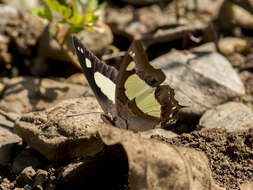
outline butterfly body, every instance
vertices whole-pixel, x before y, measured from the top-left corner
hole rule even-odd
[[[169,85],[160,85],[165,79],[164,73],[159,69],[153,68],[149,63],[146,55],[141,43],[138,41],[134,41],[131,45],[118,71],[113,67],[107,65],[101,61],[80,42],[77,38],[73,37],[73,41],[78,59],[82,67],[84,73],[96,97],[105,113],[110,115],[114,124],[118,127],[128,129],[135,131],[143,131],[151,129],[160,123],[164,126],[175,123],[177,119],[177,113],[180,108],[182,108],[174,97],[174,91]]]

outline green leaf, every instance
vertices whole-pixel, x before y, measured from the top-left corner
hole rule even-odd
[[[97,9],[98,7],[98,0],[89,0],[86,6],[86,10],[89,11],[93,11]]]
[[[55,11],[61,15],[64,16],[62,17],[66,19],[69,18],[72,14],[72,9],[68,7],[66,6],[68,5],[60,4],[58,1],[54,0],[44,0],[44,1],[49,7],[51,9]]]
[[[44,10],[43,9],[38,7],[33,7],[35,8],[30,8],[30,12],[35,15],[40,16],[40,15]]]
[[[84,24],[84,20],[85,22],[84,17],[75,15],[73,16],[69,19],[69,22],[74,25],[80,25]]]
[[[30,8],[30,10],[32,13],[33,14],[41,17],[50,21],[52,21],[52,15],[50,9],[46,6],[43,10],[43,8],[36,7],[32,8]]]
[[[44,10],[44,18],[45,18],[51,22],[53,18],[52,17],[52,13],[48,6],[46,6]]]
[[[73,26],[75,27],[71,27],[71,33],[76,33],[80,32],[84,30],[84,27],[80,26]]]
[[[87,12],[85,15],[84,19],[85,23],[93,23],[97,21],[98,20],[98,16],[93,14],[92,12]]]
[[[72,10],[69,8],[64,6],[60,6],[59,9],[59,13],[64,17],[62,18],[68,19],[71,15],[72,14]]]

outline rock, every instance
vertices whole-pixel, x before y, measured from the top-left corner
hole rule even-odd
[[[99,29],[95,32],[91,32],[84,30],[75,35],[90,49],[90,50],[96,54],[102,54],[104,48],[111,44],[113,40],[113,36],[111,30],[107,25],[100,23],[95,27]],[[49,31],[45,31],[47,32],[44,32],[39,42],[38,51],[38,56],[55,60],[64,61],[71,61],[68,55],[61,49],[59,45],[51,36]],[[70,36],[66,41],[66,43],[69,49],[74,51],[73,46],[72,39]]]
[[[212,18],[216,18],[218,15],[221,7],[224,2],[224,0],[207,0],[205,1],[198,0],[194,1],[195,3],[194,10],[201,13],[208,13],[212,15]]]
[[[233,28],[237,26],[249,29],[252,29],[253,27],[253,16],[251,12],[249,12],[245,9],[229,1],[224,1],[219,13],[220,13],[218,17],[219,25],[222,28],[226,30],[232,29]]]
[[[253,0],[232,0],[230,1],[242,7],[248,11],[252,13],[253,11]]]
[[[102,121],[100,118],[102,111],[95,98],[89,97],[83,98],[69,99],[62,102],[51,108],[41,112],[36,112],[27,114],[21,117],[14,129],[15,132],[31,147],[39,152],[51,161],[58,161],[75,158],[87,155],[91,155],[95,154],[103,149],[103,144],[100,139],[97,138],[96,133],[97,128],[99,128]]]
[[[47,179],[48,174],[47,171],[39,169],[36,173],[35,181],[34,186],[34,187],[39,189],[41,188],[43,190],[42,186]]]
[[[0,108],[8,112],[12,112],[21,113],[32,111],[41,110],[56,104],[62,100],[70,98],[79,97],[85,94],[89,89],[89,87],[67,83],[55,80],[47,79],[42,79],[30,77],[19,77],[11,79],[5,79],[4,82],[5,86],[5,90],[2,96],[4,97],[0,102]]]
[[[12,59],[12,57],[10,53],[8,51],[8,44],[10,43],[10,39],[7,36],[0,34],[0,51],[1,49],[0,54],[0,61],[6,64],[11,63]],[[1,92],[3,87],[1,83],[0,88],[0,92]]]
[[[9,127],[9,129],[13,128],[14,124],[13,122],[7,119],[2,115],[0,113],[0,127],[4,127],[8,129]]]
[[[217,107],[207,111],[201,118],[199,124],[202,127],[206,129],[216,128],[220,128],[225,129],[230,132],[232,131],[239,130],[244,130],[253,127],[253,110],[241,103],[235,102],[230,102],[225,104],[217,106]]]
[[[168,84],[175,89],[176,98],[181,105],[188,106],[182,109],[180,113],[184,114],[184,116],[200,116],[205,111],[229,100],[235,97],[242,96],[245,92],[244,86],[239,77],[230,64],[223,56],[217,53],[209,53],[207,52],[194,54],[185,52],[173,51],[157,58],[150,63],[155,67],[162,69],[166,75],[166,79],[165,83]]]
[[[141,137],[149,139],[150,138],[153,136],[157,135],[165,138],[172,138],[178,136],[177,134],[172,132],[173,131],[169,131],[164,129],[154,129],[146,131],[142,132],[139,132],[139,134]]]
[[[13,188],[14,186],[14,184],[10,182],[7,178],[3,178],[5,179],[1,180],[0,185],[0,189],[3,190],[9,190]]]
[[[16,171],[18,173],[20,172],[26,168],[31,166],[32,168],[36,168],[40,165],[42,164],[41,161],[41,159],[35,155],[35,152],[30,150],[24,150],[18,154],[14,159],[12,167],[13,167],[14,171]]]
[[[60,186],[56,188],[65,189],[69,189],[79,183],[79,186],[91,187],[95,189],[109,188],[116,189],[111,186],[106,188],[108,184],[114,185],[121,180],[121,187],[125,189],[131,187],[132,190],[142,189],[146,190],[151,189],[166,189],[169,187],[174,187],[174,189],[184,189],[199,190],[203,189],[225,190],[215,184],[211,176],[211,172],[208,166],[208,160],[203,153],[187,148],[174,146],[154,140],[146,139],[143,138],[138,134],[126,130],[120,129],[106,125],[104,125],[97,129],[99,136],[107,147],[105,149],[101,154],[91,158],[86,158],[67,165],[60,174],[59,178]],[[95,171],[90,168],[94,165]],[[101,183],[96,183],[97,180]]]
[[[33,188],[31,186],[27,185],[25,185],[24,188],[24,190],[33,190]]]
[[[88,82],[83,73],[76,73],[72,75],[65,80],[65,81],[70,83],[77,84],[84,86],[89,86]]]
[[[246,40],[239,38],[231,37],[227,37],[219,40],[218,45],[219,51],[224,55],[230,55],[234,53],[240,53],[246,50],[247,48],[247,44]]]
[[[12,152],[12,151],[14,147],[17,143],[21,142],[22,139],[12,132],[11,129],[13,127],[13,123],[7,120],[6,119],[6,118],[1,115],[0,116],[0,166],[4,166],[10,163]]]
[[[36,173],[34,169],[30,166],[29,166],[25,168],[24,168],[22,172],[21,172],[17,178],[17,181],[21,181],[27,183],[27,184],[31,184],[33,181],[33,179]]]
[[[39,1],[40,0],[32,0],[34,1],[26,0],[2,0],[3,2],[3,3],[16,8],[23,11],[27,11],[31,8],[35,7],[39,7],[40,6]]]
[[[0,7],[0,15],[1,19],[0,24],[0,34],[4,35],[5,36],[9,39],[9,42],[8,47],[14,48],[10,50],[8,50],[18,53],[22,55],[30,55],[34,51],[34,47],[42,34],[47,25],[47,23],[38,17],[35,16],[27,12],[22,12],[10,6],[1,4]]]
[[[123,35],[130,40],[135,39],[143,40],[142,41],[146,47],[148,47],[155,44],[169,42],[175,40],[182,39],[190,33],[193,35],[197,32],[205,30],[208,26],[207,24],[195,18],[193,23],[185,19],[178,21],[174,12],[167,9],[163,9],[156,5],[151,6],[135,9],[129,6],[119,9],[112,8],[110,7],[106,10],[107,14],[105,18],[106,22],[111,26],[113,33],[119,35]],[[173,27],[167,27],[171,25]]]
[[[39,77],[47,76],[50,71],[52,66],[50,64],[44,57],[39,57],[35,58],[32,62],[33,63],[29,66],[29,70],[31,74],[31,75]]]
[[[114,148],[113,152],[117,152],[118,149],[124,149],[124,156],[127,156],[128,166],[128,175],[129,186],[133,189],[166,189],[169,187],[174,187],[174,189],[189,189],[196,190],[206,189],[225,190],[215,184],[211,176],[211,172],[208,166],[208,161],[204,154],[195,150],[182,147],[178,147],[152,140],[142,138],[130,131],[105,126],[99,130],[99,134],[104,143],[108,146]],[[118,144],[122,146],[114,146]]]
[[[251,182],[247,182],[240,185],[240,190],[252,190],[253,188],[253,183]]]
[[[191,49],[191,52],[196,53],[211,52],[216,52],[217,50],[216,51],[216,46],[214,42],[209,42],[207,43],[206,43]]]
[[[59,186],[63,186],[57,188],[63,189],[64,186],[66,190],[66,184],[67,184],[73,188],[77,186],[83,182],[83,179],[88,179],[85,181],[87,181],[85,186],[87,187],[90,182],[91,178],[93,177],[95,173],[99,173],[103,172],[103,167],[104,169],[106,164],[106,159],[105,155],[96,155],[93,157],[86,157],[80,160],[71,163],[62,168],[62,169],[59,173],[58,180]]]
[[[242,69],[245,67],[246,63],[245,55],[244,57],[242,54],[238,53],[233,53],[235,54],[230,54],[232,55],[227,56],[227,58],[231,64],[232,66],[237,68]]]

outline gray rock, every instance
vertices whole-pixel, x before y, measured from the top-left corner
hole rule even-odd
[[[17,123],[14,130],[28,145],[42,154],[49,160],[56,161],[70,159],[86,155],[91,155],[95,154],[103,149],[103,143],[97,136],[97,130],[102,122],[100,115],[102,111],[95,98],[91,97],[84,98],[79,98],[66,100],[51,108],[41,112],[30,113],[23,116]]]
[[[2,34],[8,38],[10,38],[8,46],[13,48],[13,51],[20,53],[22,55],[31,55],[31,54],[34,50],[34,46],[35,46],[47,25],[47,23],[43,20],[29,13],[24,11],[20,11],[12,6],[0,4],[0,18],[1,16],[0,25],[0,34]]]
[[[243,95],[245,91],[243,84],[235,71],[225,57],[217,53],[198,53],[194,54],[186,52],[173,51],[156,59],[151,63],[154,67],[161,68],[164,72],[166,76],[166,80],[165,83],[170,85],[175,89],[176,97],[180,104],[188,107],[182,109],[182,113],[196,116],[200,116],[205,111],[222,103],[226,102],[232,98]]]
[[[13,147],[22,140],[21,138],[12,132],[13,123],[7,120],[6,119],[6,118],[1,115],[0,116],[0,166],[3,166],[9,164],[11,158],[12,152]]]
[[[34,1],[28,0],[2,0],[3,2],[4,3],[16,8],[20,10],[27,11],[31,8],[36,7],[37,7],[41,4],[39,4],[39,0],[32,0]]]
[[[148,131],[140,132],[139,133],[141,137],[149,139],[150,138],[153,136],[157,135],[158,136],[163,137],[168,139],[169,138],[173,138],[178,136],[177,134],[171,131],[165,130],[166,129],[161,129],[157,128],[159,129],[153,129]]]
[[[170,10],[175,8],[167,7],[163,9],[157,5],[153,5],[135,9],[135,8],[128,6],[120,9],[116,8],[109,7],[106,11],[107,13],[106,18],[106,22],[111,26],[113,33],[126,36],[129,39],[138,39],[142,41],[146,47],[156,44],[168,42],[180,39],[184,39],[186,35],[190,33],[193,35],[200,31],[204,31],[207,29],[208,25],[200,20],[196,19],[190,21],[182,17],[178,22],[175,12]]]
[[[42,79],[30,77],[18,77],[11,79],[5,79],[4,82],[5,86],[5,90],[3,94],[3,98],[0,102],[0,108],[8,112],[24,113],[25,112],[40,110],[44,109],[50,106],[52,106],[65,99],[79,97],[83,95],[91,89],[87,86],[84,86],[73,84],[68,83],[55,80],[47,79]]]
[[[17,172],[18,173],[20,172],[26,168],[31,166],[32,168],[36,168],[40,165],[42,164],[39,157],[36,156],[34,151],[28,150],[24,150],[18,154],[14,159],[12,166],[13,170]]]
[[[248,129],[253,127],[253,110],[250,108],[241,103],[235,102],[230,102],[225,104],[217,106],[216,108],[207,111],[201,118],[199,124],[202,127],[206,129],[216,128],[220,128],[225,129],[230,132],[231,131]]]

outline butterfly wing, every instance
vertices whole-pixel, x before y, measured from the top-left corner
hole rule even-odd
[[[75,37],[73,37],[73,42],[78,59],[81,66],[84,74],[87,79],[89,84],[93,91],[98,101],[105,113],[110,113],[113,117],[116,115],[115,104],[115,96],[116,80],[118,73],[118,72],[114,67],[110,66],[107,65],[100,60],[90,51],[82,44],[80,40]]]
[[[145,130],[154,128],[160,122],[164,125],[169,125],[176,122],[176,118],[177,112],[181,107],[175,99],[174,96],[174,90],[167,85],[160,85],[166,78],[164,74],[161,69],[156,69],[152,67],[149,63],[147,56],[142,45],[140,41],[134,41],[131,45],[124,59],[123,63],[120,67],[119,73],[117,78],[116,95],[116,108],[119,116],[125,119],[127,123],[129,129],[138,131],[141,130]]]

